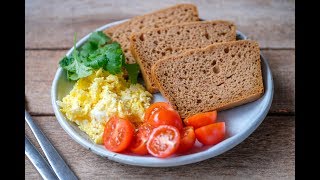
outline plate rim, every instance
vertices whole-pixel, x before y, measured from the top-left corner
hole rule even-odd
[[[106,149],[102,149],[92,142],[87,140],[75,131],[68,121],[60,111],[56,102],[57,100],[57,84],[60,76],[63,72],[61,67],[58,68],[54,77],[51,88],[51,101],[54,111],[56,117],[60,125],[67,133],[71,138],[82,146],[100,156],[105,157],[113,161],[130,165],[146,167],[168,167],[179,166],[199,162],[219,155],[231,149],[245,140],[248,136],[252,134],[265,118],[271,106],[273,100],[274,88],[274,84],[271,70],[268,62],[262,54],[260,51],[261,63],[265,63],[267,76],[263,78],[264,81],[269,82],[267,87],[271,90],[264,92],[263,96],[268,93],[270,97],[267,104],[265,104],[263,110],[259,111],[257,120],[252,123],[249,129],[240,132],[233,136],[226,139],[220,143],[204,151],[185,155],[172,157],[164,159],[154,157],[146,156],[135,156],[118,153],[111,152]],[[125,20],[115,21],[104,25],[91,32],[82,38],[76,43],[76,47],[78,47],[84,43],[88,38],[92,32],[97,31],[101,31],[108,28],[126,21],[130,19],[123,19]],[[248,39],[243,33],[237,30],[237,35],[244,39]],[[70,55],[74,48],[73,46],[67,53],[66,56]]]

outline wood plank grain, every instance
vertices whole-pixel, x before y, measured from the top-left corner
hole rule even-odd
[[[295,110],[295,50],[263,50],[262,53],[263,55],[268,61],[272,72],[274,84],[274,96],[271,108],[269,113],[285,113],[294,114]]]
[[[259,42],[263,48],[295,48],[295,3],[291,0],[280,1],[274,0],[236,0],[228,1],[214,0],[210,1],[204,0],[174,0],[176,1],[166,0],[159,1],[143,0],[136,1],[122,0],[96,1],[78,0],[50,1],[50,2],[39,0],[26,0],[25,32],[26,38],[25,44],[26,48],[31,49],[36,48],[40,49],[53,48],[69,48],[73,42],[73,34],[77,31],[79,39],[97,28],[107,23],[128,18],[146,13],[173,5],[177,3],[188,2],[194,3],[198,6],[200,17],[204,19],[222,19],[234,21],[240,31]]]
[[[27,106],[28,109],[31,114],[53,114],[50,97],[50,90],[53,78],[57,69],[59,60],[61,59],[66,52],[66,50],[52,51],[35,51],[26,51],[25,60],[26,64],[25,69],[25,90]],[[270,110],[270,113],[294,113],[295,109],[295,75],[294,71],[295,67],[295,57],[294,50],[263,50],[262,52],[270,64],[273,74],[275,91],[273,103]]]
[[[67,51],[26,51],[25,54],[25,97],[26,107],[30,114],[53,114],[53,111],[51,103],[50,94],[50,90],[55,73],[58,67],[58,62],[64,55]]]
[[[295,154],[295,125],[293,116],[280,116],[282,117],[271,116],[267,117],[254,133],[243,142],[229,151],[216,157],[197,163],[178,167],[164,168],[153,168],[137,167],[118,163],[99,156],[87,150],[80,145],[73,141],[61,127],[55,117],[41,116],[43,117],[33,117],[43,131],[48,137],[69,165],[80,179],[149,179],[153,178],[162,179],[194,179],[200,177],[203,179],[253,179],[293,179],[295,175],[295,164],[294,160]],[[27,157],[25,159],[25,175],[26,179],[40,179],[39,175]],[[25,130],[26,134],[37,147],[39,147],[31,133],[30,129],[26,126]]]

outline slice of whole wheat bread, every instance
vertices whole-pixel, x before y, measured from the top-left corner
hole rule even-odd
[[[126,57],[126,62],[132,64],[130,63],[136,63],[129,49],[130,47],[130,40],[129,38],[131,33],[135,32],[139,32],[141,30],[149,28],[154,28],[161,27],[167,25],[171,25],[180,23],[184,22],[188,22],[199,21],[198,11],[196,6],[191,4],[180,4],[163,9],[150,13],[141,16],[137,16],[125,22],[115,26],[109,28],[103,31],[107,35],[113,40],[121,44],[122,49]]]
[[[203,21],[184,23],[176,25],[167,26],[162,28],[149,29],[141,32],[132,34],[130,48],[131,52],[140,66],[141,71],[148,91],[152,93],[158,92],[158,89],[151,76],[151,66],[158,60],[171,55],[176,55],[190,49],[202,48],[214,43],[232,41],[236,40],[236,27],[231,21]]]
[[[264,91],[260,60],[260,52],[258,43],[250,40],[237,41],[213,44],[201,49],[190,50],[177,56],[172,56],[159,60],[156,64],[152,66],[152,75],[159,88],[161,93],[179,113],[183,118],[202,112],[206,112],[216,110],[224,110],[253,101],[261,97]]]

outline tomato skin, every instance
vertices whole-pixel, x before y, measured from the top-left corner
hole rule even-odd
[[[146,109],[144,117],[144,122],[145,122],[149,119],[151,115],[159,109],[161,108],[162,109],[170,109],[174,110],[173,109],[169,103],[165,102],[156,102],[152,104]]]
[[[184,120],[185,125],[188,126],[193,126],[194,128],[195,129],[200,128],[200,127],[215,123],[217,118],[217,111],[213,111],[211,112],[199,113],[189,117]]]
[[[116,116],[112,116],[106,124],[103,135],[103,140],[105,148],[111,151],[116,152],[120,152],[125,150],[130,144],[132,140],[134,135],[134,131],[135,127],[134,126],[128,119],[124,118],[120,118]]]
[[[129,145],[129,150],[134,153],[140,155],[147,155],[148,153],[147,147],[146,144],[149,138],[151,133],[154,128],[150,124],[146,123],[145,123],[140,126],[139,127],[137,133],[136,133],[132,142],[130,146]]]
[[[160,126],[154,129],[153,130],[151,134],[147,143],[147,148],[149,153],[154,156],[162,158],[165,158],[175,153],[177,150],[179,146],[180,142],[180,138],[181,138],[179,130],[176,127],[168,125],[160,125]]]
[[[147,122],[152,125],[152,126],[157,127],[161,125],[170,125],[176,127],[180,132],[183,128],[183,124],[181,119],[178,113],[175,111],[164,109],[159,109],[159,110],[155,112],[152,114]]]
[[[191,149],[192,148],[194,144],[196,139],[194,129],[192,126],[186,126],[188,127],[184,127],[183,130],[181,134],[181,138],[179,147],[177,151],[177,153],[184,153]]]
[[[225,127],[225,122],[219,122],[217,123],[216,123],[201,127],[195,130],[195,134],[198,141],[205,145],[214,145],[220,142],[224,139],[226,130]]]
[[[178,113],[178,112],[173,109],[168,103],[162,102],[157,102],[153,104],[146,110],[144,121],[150,124],[155,127],[157,127],[161,125],[168,125],[175,126],[180,131],[182,131],[183,127],[183,124],[179,114]]]

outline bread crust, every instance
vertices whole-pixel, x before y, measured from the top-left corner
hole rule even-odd
[[[133,56],[138,64],[140,68],[140,72],[142,73],[142,76],[144,80],[146,88],[150,93],[155,93],[159,92],[158,88],[154,88],[151,83],[150,78],[146,78],[144,77],[148,77],[147,71],[148,71],[145,67],[141,61],[140,56],[137,54],[140,53],[134,50],[134,46],[131,45],[130,48],[130,50]],[[133,39],[131,37],[130,42],[131,40],[131,44],[133,43]]]
[[[131,64],[136,62],[132,55],[130,51],[130,42],[129,38],[131,33],[140,31],[146,28],[152,28],[154,27],[180,23],[182,21],[188,22],[195,21],[199,21],[199,16],[197,7],[192,4],[183,3],[185,4],[179,4],[149,13],[139,16],[134,17],[127,21],[117,25],[109,28],[103,31],[107,35],[114,41],[120,43],[126,57],[126,62]],[[185,13],[181,16],[175,15],[170,16],[169,14],[176,11],[182,11]],[[172,19],[168,22],[163,19]],[[187,12],[182,10],[187,9]]]
[[[154,93],[159,92],[158,88],[151,76],[151,68],[154,63],[161,58],[177,54],[182,53],[187,50],[197,48],[197,46],[204,47],[217,42],[236,41],[236,27],[234,23],[230,21],[218,20],[213,21],[205,21],[191,22],[183,23],[175,25],[169,25],[164,27],[158,28],[147,29],[139,32],[131,34],[130,39],[130,50],[133,56],[137,62],[140,66],[143,77],[146,84],[146,87],[149,92]],[[181,39],[173,34],[159,34],[159,32],[171,32],[179,31],[176,29],[182,29],[186,30],[184,35],[189,36]],[[158,46],[154,47],[153,44],[156,40],[157,42],[162,43],[162,47],[161,47],[156,51],[155,50]],[[167,51],[166,49],[170,49],[172,51]],[[185,33],[189,30],[190,33]],[[155,51],[155,52],[150,53],[151,51]],[[169,41],[171,43],[165,43]],[[202,33],[206,32],[206,34]],[[200,32],[201,30],[202,34]]]
[[[151,69],[151,73],[161,93],[179,113],[182,118],[185,118],[201,112],[206,112],[215,110],[220,111],[228,109],[247,103],[251,102],[256,100],[262,96],[264,92],[262,73],[261,67],[260,52],[259,47],[257,42],[249,40],[241,40],[239,41],[218,43],[202,48],[190,50],[176,56],[173,56],[161,59],[154,64]],[[223,103],[211,104],[210,103],[202,108],[196,111],[190,112],[185,111],[184,107],[179,107],[180,101],[184,98],[188,97],[180,97],[174,96],[174,93],[170,92],[170,90],[166,89],[166,84],[162,81],[160,76],[163,74],[160,72],[168,62],[179,61],[180,64],[185,57],[189,57],[194,54],[196,55],[202,52],[212,52],[219,48],[224,47],[230,47],[230,45],[234,45],[237,43],[242,43],[246,44],[250,43],[252,47],[252,52],[258,60],[252,62],[257,62],[256,64],[252,64],[257,67],[253,71],[257,77],[253,77],[253,80],[249,81],[253,81],[257,84],[249,90],[243,91],[243,95],[234,97],[230,102],[230,100]],[[190,85],[188,90],[193,91],[195,88]],[[222,98],[222,100],[227,99],[227,98],[217,96],[216,98]],[[236,88],[241,88],[240,86],[236,86]],[[206,99],[199,98],[203,101]],[[230,69],[225,71],[232,71]],[[195,109],[199,107],[194,106]],[[249,92],[246,95],[245,92]],[[200,92],[194,92],[197,93],[202,93]]]

